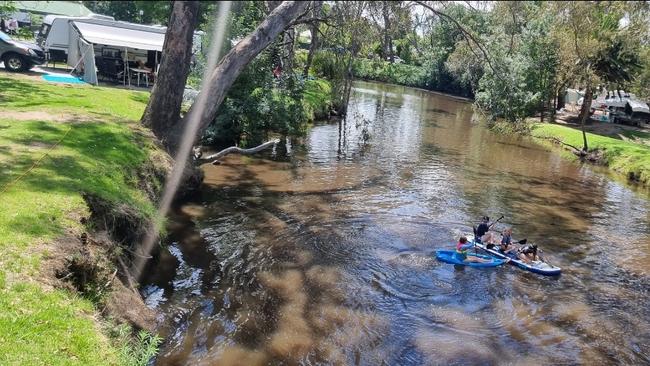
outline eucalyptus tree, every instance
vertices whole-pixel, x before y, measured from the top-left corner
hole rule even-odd
[[[191,46],[192,33],[194,29],[189,23],[196,24],[196,19],[192,19],[192,13],[184,10],[189,7],[195,8],[194,2],[176,1],[174,5],[163,49],[163,55],[178,53],[183,54],[176,58],[162,56],[158,82],[154,87],[141,123],[151,127],[157,137],[164,143],[168,150],[176,152],[187,124],[187,119],[197,110],[195,102],[190,108],[187,114],[181,119],[179,114],[183,91],[187,77],[187,72],[178,72],[178,68],[189,64],[191,55],[183,50]],[[206,94],[203,99],[206,103],[199,116],[198,131],[199,136],[215,117],[218,109],[226,94],[237,77],[250,62],[294,21],[304,13],[310,3],[306,2],[285,1],[275,8],[254,30],[235,45],[218,63],[213,70],[208,72],[208,80],[203,80],[204,88],[202,92]],[[181,30],[171,24],[176,16],[179,23],[189,24]],[[182,96],[177,98],[179,90]],[[154,119],[154,114],[160,117]]]
[[[585,94],[579,116],[583,137],[583,151],[588,151],[588,146],[585,125],[590,113],[594,90],[600,82],[617,85],[631,81],[634,73],[640,69],[641,65],[638,59],[642,37],[647,36],[647,28],[643,29],[643,21],[647,16],[648,4],[632,2],[589,2],[570,2],[552,3],[556,11],[556,30],[567,36],[561,38],[560,46],[565,54],[563,61],[574,64],[575,80],[584,86]],[[570,68],[573,66],[565,64],[561,66]]]

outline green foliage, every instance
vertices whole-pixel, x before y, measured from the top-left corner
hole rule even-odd
[[[503,118],[511,122],[519,122],[539,110],[541,105],[553,96],[554,89],[555,73],[559,60],[558,47],[550,33],[552,26],[552,18],[550,14],[541,12],[535,8],[529,8],[528,13],[537,12],[537,16],[527,21],[525,25],[517,27],[516,34],[512,34],[510,38],[495,36],[490,39],[489,47],[492,67],[485,65],[484,70],[477,87],[476,102],[480,107],[488,111],[495,118]],[[497,25],[495,29],[500,29],[501,25]]]
[[[639,57],[642,63],[642,67],[631,84],[631,91],[641,98],[647,101],[650,101],[650,46],[644,45],[639,53]]]
[[[263,142],[272,135],[301,136],[305,131],[307,122],[326,116],[329,112],[331,95],[331,89],[326,81],[303,80],[296,73],[304,67],[307,55],[305,51],[298,51],[294,60],[293,70],[283,70],[280,79],[274,78],[273,71],[279,64],[280,54],[282,53],[281,38],[273,43],[249,64],[239,76],[223,101],[213,122],[204,133],[203,143],[218,146],[238,145],[243,146],[253,146]],[[232,43],[249,34],[265,17],[264,2],[245,1],[233,3],[229,32],[224,52],[230,48]],[[195,84],[199,83],[200,70],[194,70],[191,82]]]
[[[303,96],[303,104],[309,121],[327,118],[330,112],[332,103],[332,87],[330,83],[323,79],[313,79],[305,81]]]
[[[146,366],[149,362],[156,354],[162,339],[159,337],[142,330],[134,338],[131,328],[125,325],[119,325],[110,330],[110,335],[119,346],[118,351],[118,357],[121,365],[130,366]]]
[[[171,12],[171,2],[163,1],[83,1],[84,5],[94,12],[100,14],[112,16],[117,20],[137,23],[150,24],[167,24],[169,16]]]
[[[323,50],[318,52],[314,55],[311,68],[314,75],[325,78],[329,80],[335,80],[341,77],[341,75],[345,73],[345,64],[341,52],[336,52],[332,50]]]
[[[306,112],[302,99],[304,85],[293,75],[284,73],[280,79],[273,79],[273,65],[271,52],[263,52],[240,74],[221,105],[214,122],[207,130],[203,137],[205,144],[220,145],[240,144],[244,146],[254,146],[264,141],[271,134],[277,134],[293,136],[301,135],[304,131],[304,124],[310,119]]]
[[[499,63],[495,71],[489,68],[485,72],[479,83],[479,87],[475,97],[477,105],[486,110],[494,117],[501,117],[513,122],[521,121],[531,113],[539,103],[539,94],[536,94],[534,90],[527,88],[526,79],[526,72],[530,67],[526,60],[522,57],[505,57],[501,58],[492,58]]]
[[[4,17],[14,13],[16,10],[15,6],[14,1],[0,1],[0,17]]]
[[[426,68],[422,67],[405,64],[398,64],[380,60],[357,59],[354,63],[353,71],[355,76],[359,78],[403,85],[422,88],[430,88],[429,81],[430,83],[429,74]]]

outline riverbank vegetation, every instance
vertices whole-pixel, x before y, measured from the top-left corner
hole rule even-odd
[[[604,136],[600,134],[587,133],[591,148],[595,153],[591,155],[595,163],[605,165],[626,176],[631,180],[644,184],[650,183],[650,149],[648,143],[650,143],[650,134],[633,131],[624,131],[611,135],[616,137]],[[579,151],[582,143],[582,132],[578,129],[556,124],[541,123],[534,123],[531,127],[530,133],[534,137],[547,140],[559,144],[573,152]]]
[[[115,89],[45,84],[27,77],[2,75],[0,79],[0,147],[0,167],[0,194],[3,205],[0,218],[0,364],[7,365],[84,365],[145,364],[155,351],[158,339],[145,333],[133,339],[128,316],[117,313],[146,310],[138,296],[119,283],[126,275],[118,265],[119,261],[128,261],[128,251],[132,243],[115,228],[97,220],[113,219],[116,223],[131,215],[130,223],[147,221],[154,212],[154,199],[165,170],[159,163],[166,156],[153,143],[150,135],[135,122],[142,112],[147,98],[145,93]],[[129,299],[128,308],[119,308],[115,302],[115,295]],[[91,203],[102,204],[112,215],[104,216]],[[97,322],[102,311],[106,319]],[[130,230],[138,231],[137,225]]]
[[[587,126],[591,103],[599,90],[623,89],[637,93],[640,98],[650,98],[647,89],[647,75],[650,71],[648,60],[648,4],[633,2],[507,2],[464,4],[444,4],[427,1],[409,2],[377,2],[368,6],[365,31],[366,42],[354,62],[355,77],[417,87],[474,97],[475,103],[491,121],[506,121],[512,128],[496,122],[498,131],[527,131],[531,128],[524,125],[529,117],[536,116],[542,122],[555,120],[556,111],[564,107],[564,95],[567,88],[584,89],[584,103],[575,119],[582,131],[582,141],[576,145],[572,138],[564,143],[578,146],[584,156],[600,154],[613,166],[639,181],[637,164],[625,164],[625,169],[614,163],[613,147],[596,138],[591,146]],[[610,151],[599,152],[607,145]],[[553,138],[561,139],[567,136],[559,135]],[[546,130],[558,132],[560,128]],[[637,149],[648,148],[644,144]]]

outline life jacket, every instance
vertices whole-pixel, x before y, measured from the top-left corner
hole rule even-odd
[[[526,254],[532,254],[536,255],[537,253],[537,247],[533,245],[529,244],[526,245],[522,247],[520,247],[518,251],[521,253]]]
[[[456,245],[456,252],[460,254],[465,254],[467,253],[469,249],[461,249],[461,247],[466,244],[464,244],[459,241]]]

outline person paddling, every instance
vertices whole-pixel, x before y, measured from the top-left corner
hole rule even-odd
[[[473,243],[469,243],[465,236],[461,236],[456,246],[456,254],[455,252],[457,258],[463,261],[470,262],[488,262],[490,261],[476,256],[468,256],[469,249],[473,247]]]
[[[475,239],[474,239],[477,243],[481,243],[485,240],[488,242],[490,238],[483,237],[488,233],[490,229],[498,220],[490,224],[490,218],[487,216],[483,216],[481,223],[476,227],[474,231],[475,235]],[[488,243],[488,249],[494,248],[494,244]]]
[[[506,228],[502,233],[502,234],[501,242],[499,248],[501,252],[505,252],[512,248],[512,228]]]

